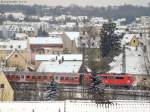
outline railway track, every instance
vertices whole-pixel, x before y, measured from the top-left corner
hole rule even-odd
[[[150,97],[150,91],[146,90],[130,89],[118,89],[114,88],[116,89],[112,88],[114,89],[110,88],[106,88],[108,89],[104,89],[104,92],[107,94],[112,94],[123,95],[138,96]],[[15,87],[14,90],[19,91],[35,91],[46,92],[48,91],[46,87],[48,86],[46,84],[42,85],[43,84],[39,85],[35,85],[37,86],[33,85],[35,86],[30,85],[26,84],[21,84],[23,85],[12,86]],[[65,86],[58,88],[61,90],[59,91],[65,92],[69,92],[84,93],[88,93],[88,89],[87,87],[77,86]]]

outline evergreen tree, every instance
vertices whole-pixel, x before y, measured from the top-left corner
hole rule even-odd
[[[104,85],[101,80],[100,76],[97,76],[95,71],[93,71],[92,75],[92,79],[91,84],[89,88],[89,92],[91,97],[91,101],[92,99],[96,104],[105,103],[109,103],[109,101],[107,97],[105,96],[104,91],[105,86]]]
[[[103,24],[103,25],[100,36],[101,36],[100,46],[101,56],[104,57],[111,57],[113,59],[114,56],[119,54],[121,50],[120,44],[121,36],[117,35],[114,34],[114,32],[116,25],[115,23],[109,22],[110,23]]]
[[[48,95],[46,97],[47,100],[57,100],[58,94],[58,85],[53,79],[50,84],[48,84],[47,88],[48,92],[47,90]]]

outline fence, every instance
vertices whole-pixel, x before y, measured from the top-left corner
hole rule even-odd
[[[108,105],[109,104],[101,104],[97,105],[97,104],[90,102],[92,101],[87,101],[83,100],[83,101],[76,100],[72,101],[68,100],[66,101],[60,101],[42,102],[16,102],[10,103],[12,102],[6,102],[0,103],[0,112],[150,112],[150,101],[146,101],[132,100],[112,101],[112,104]]]

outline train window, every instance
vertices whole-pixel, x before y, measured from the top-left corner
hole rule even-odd
[[[107,79],[107,76],[103,76],[102,78]]]
[[[60,77],[60,80],[64,80],[64,77]]]
[[[58,76],[57,77],[56,75],[55,80],[58,80]]]
[[[8,75],[7,74],[7,78],[10,78],[12,76]]]
[[[36,76],[32,76],[32,79],[36,79]]]
[[[30,76],[26,76],[26,78],[30,78]]]
[[[124,77],[115,77],[115,79],[124,79]]]
[[[65,80],[69,80],[69,77],[65,77]]]
[[[16,76],[16,78],[21,78],[18,76]]]
[[[39,79],[41,79],[41,76],[36,77]]]
[[[114,79],[114,77],[112,76],[104,76],[101,78],[106,79]]]
[[[43,76],[43,79],[47,79],[47,76]]]
[[[79,79],[77,78],[79,77],[75,77],[75,80]]]
[[[70,80],[74,80],[74,77],[69,77]]]

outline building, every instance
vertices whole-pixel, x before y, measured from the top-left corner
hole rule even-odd
[[[29,53],[28,48],[28,44],[27,40],[1,40],[0,43],[0,60],[5,60],[5,59],[11,52],[15,50],[16,51],[18,51],[22,53],[27,53],[28,54]]]
[[[22,12],[6,12],[5,15],[6,18],[10,18],[8,17],[11,16],[15,19],[18,20],[24,20],[25,16]]]
[[[78,32],[64,32],[63,36],[62,37],[64,45],[64,52],[69,53],[78,53],[77,45],[77,41],[80,36],[80,33]]]
[[[6,67],[17,67],[15,68],[19,71],[20,69],[20,71],[25,70],[27,69],[29,62],[26,56],[26,55],[23,54],[18,52],[19,51],[12,51],[6,58]]]
[[[46,22],[28,22],[22,21],[24,22],[18,22],[6,21],[5,20],[4,25],[8,27],[7,29],[9,33],[25,33],[29,36],[31,37],[32,36],[37,36],[38,32],[38,28],[39,30],[41,27],[42,31],[48,31],[49,27],[48,23]]]
[[[5,76],[3,72],[0,72],[0,101],[13,101],[14,99],[14,92],[10,84]]]
[[[142,37],[144,44],[145,48],[144,49],[145,58],[147,63],[146,64],[148,70],[148,74],[150,74],[150,70],[149,72],[150,68],[150,17],[146,16],[144,16],[140,18],[141,27],[140,32],[141,30]]]
[[[17,66],[21,68],[21,69],[25,69],[26,67],[26,66],[25,62],[29,64],[30,64],[31,60],[31,56],[29,47],[28,46],[28,41],[26,40],[4,40],[0,41],[0,63],[4,62],[2,63],[4,63],[3,66],[8,67],[17,67]],[[7,61],[7,65],[6,63]]]
[[[32,56],[33,59],[35,55],[38,54],[55,54],[62,53],[63,51],[63,45],[64,47],[62,39],[60,36],[54,36],[52,37],[31,37],[27,38],[29,39],[29,45],[31,50]]]
[[[139,34],[125,34],[122,40],[122,45],[128,45],[132,47],[137,47],[141,44],[139,43],[142,43],[141,39],[142,39]]]
[[[37,55],[35,59],[36,59],[36,61],[40,63],[38,68],[37,71],[38,72],[44,72],[59,73],[71,73],[75,74],[79,73],[80,69],[82,65],[82,54],[62,54],[60,55]]]

